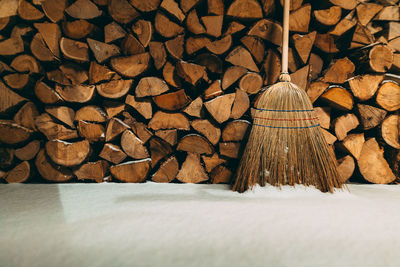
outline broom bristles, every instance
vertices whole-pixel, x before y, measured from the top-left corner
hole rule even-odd
[[[330,192],[342,186],[337,169],[337,163],[320,129],[318,118],[315,116],[312,105],[306,92],[290,82],[279,82],[262,93],[256,107],[253,124],[246,147],[244,151],[238,168],[233,190],[243,192],[257,184],[264,186],[268,183],[275,186],[302,184],[308,186],[314,186],[324,192]]]

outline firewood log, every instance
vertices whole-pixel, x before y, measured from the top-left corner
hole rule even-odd
[[[232,93],[231,94],[227,94],[220,96],[217,97],[204,103],[204,107],[205,106],[207,110],[216,121],[221,124],[222,123],[229,119],[231,113],[231,109],[234,101],[235,99],[235,95],[236,94]]]
[[[11,73],[4,76],[3,77],[4,82],[10,87],[14,89],[21,90],[29,86],[31,82],[31,78],[30,74],[15,73]]]
[[[321,127],[327,129],[331,128],[330,127],[330,122],[331,118],[330,114],[331,112],[331,108],[329,107],[315,107],[314,110],[316,117],[318,117],[319,122]]]
[[[240,143],[230,142],[223,142],[219,143],[219,150],[221,155],[230,158],[239,158]]]
[[[334,53],[339,52],[339,50],[336,45],[336,41],[337,37],[328,33],[325,34],[319,33],[318,32],[314,43],[317,48],[326,53]]]
[[[64,11],[67,5],[67,0],[60,0],[56,2],[55,2],[51,0],[45,0],[41,2],[41,6],[44,13],[53,23],[56,23],[60,21],[64,18]]]
[[[153,34],[153,30],[151,22],[149,21],[144,20],[140,19],[132,26],[132,31],[137,35],[139,40],[143,46],[143,47],[147,47],[149,44],[151,40]]]
[[[60,124],[54,122],[54,121],[50,116],[50,115],[46,113],[40,114],[42,115],[37,116],[35,120],[35,124],[38,130],[44,134],[48,140],[58,139],[61,140],[66,140],[73,139],[78,137],[78,134],[76,130],[66,128],[66,127]]]
[[[154,65],[158,71],[160,69],[165,65],[167,58],[166,60],[167,56],[164,46],[165,45],[161,42],[155,42],[153,41],[149,43],[149,49],[151,57],[153,58],[154,64]]]
[[[157,165],[159,161],[171,154],[173,151],[171,146],[169,143],[158,137],[154,137],[149,140],[151,159],[151,167],[153,168]]]
[[[203,34],[207,31],[206,30],[202,24],[200,22],[196,9],[193,9],[188,15],[186,19],[186,26],[189,31],[195,34]]]
[[[154,134],[167,142],[172,146],[174,146],[177,144],[178,140],[178,133],[177,129],[170,129],[166,130],[157,130]]]
[[[263,16],[262,9],[258,1],[254,0],[235,0],[229,7],[226,14],[231,17],[241,19],[261,19]]]
[[[257,36],[274,44],[280,46],[282,41],[282,29],[281,25],[271,20],[265,19],[261,19],[263,20],[260,20],[251,27],[248,33],[248,35]]]
[[[14,163],[15,155],[15,149],[9,148],[3,146],[1,147],[0,148],[0,168],[3,169],[7,169],[11,167]]]
[[[249,94],[256,94],[260,91],[263,86],[264,81],[263,80],[260,74],[248,72],[240,79],[239,84],[239,88]]]
[[[94,3],[89,0],[77,0],[71,5],[65,9],[65,12],[72,17],[78,19],[92,19],[98,17],[102,15],[102,13]]]
[[[118,164],[124,160],[127,156],[121,149],[121,148],[116,145],[110,143],[106,143],[103,147],[102,151],[100,152],[99,157],[100,157],[106,160],[115,164]]]
[[[145,52],[145,50],[144,46],[140,43],[138,39],[131,34],[127,33],[121,43],[121,48],[124,55],[133,55],[140,54]],[[119,48],[116,46],[115,46],[115,47]]]
[[[387,144],[396,149],[400,149],[399,136],[399,115],[393,114],[383,120],[381,127],[381,135],[383,139]]]
[[[83,164],[77,169],[73,171],[78,180],[91,180],[96,182],[99,183],[103,182],[105,179],[106,174],[109,168],[109,164],[104,160],[99,160],[95,162],[88,162],[84,164]]]
[[[190,101],[190,99],[186,94],[184,90],[185,89],[182,89],[175,92],[168,93],[155,96],[153,98],[154,103],[160,108],[165,110],[172,111],[176,111],[181,109],[187,105]]]
[[[330,83],[344,83],[348,78],[352,77],[355,70],[355,66],[352,61],[351,61],[346,57],[347,58],[340,59],[334,62],[329,68],[325,74],[323,78],[323,81]]]
[[[112,79],[112,78],[116,76],[116,74],[115,72],[110,70],[107,66],[101,65],[97,63],[94,61],[92,61],[90,65],[88,76],[89,76],[89,81],[91,84],[95,84],[104,81],[108,81]]]
[[[328,131],[322,128],[321,127],[321,131],[325,139],[328,144],[328,145],[332,145],[337,141],[337,137],[336,136],[332,134]]]
[[[265,74],[264,85],[269,85],[273,84],[277,81],[281,71],[281,64],[280,57],[276,51],[271,49],[267,51],[267,53],[263,66]]]
[[[166,38],[171,38],[183,33],[184,32],[184,28],[175,23],[168,19],[169,18],[162,13],[158,11],[155,17],[154,24],[154,26],[156,31],[161,35]]]
[[[300,88],[304,90],[305,90],[308,88],[310,67],[311,66],[307,65],[303,67],[290,75],[291,79],[291,81],[295,84]]]
[[[51,107],[49,106],[45,108],[45,111],[54,117],[58,120],[64,123],[70,127],[73,128],[75,128],[74,124],[75,112],[73,109],[66,106],[55,106]],[[39,115],[38,112],[37,115]]]
[[[135,122],[131,127],[133,132],[141,139],[143,143],[146,143],[153,135],[153,133],[148,129],[146,124],[139,122]]]
[[[302,61],[303,63],[307,63],[309,56],[315,40],[316,36],[316,31],[314,31],[310,33],[305,35],[296,34],[292,36],[297,53]]]
[[[238,22],[234,21],[232,21],[229,25],[226,31],[225,31],[224,35],[232,35],[241,31],[246,27],[242,24]]]
[[[104,37],[105,43],[110,43],[125,37],[126,33],[126,31],[118,24],[113,21],[105,26],[104,29]]]
[[[222,165],[219,165],[212,170],[210,174],[211,181],[213,184],[217,184],[221,183],[230,184],[233,174],[231,170]]]
[[[161,94],[164,93],[169,90],[169,88],[166,82],[156,77],[145,77],[140,80],[135,90],[136,97],[156,96]]]
[[[243,120],[235,120],[228,123],[227,123],[222,132],[222,139],[224,142],[241,141],[243,140],[246,134],[250,128],[250,122]]]
[[[239,46],[232,50],[225,59],[225,60],[236,66],[240,66],[246,68],[251,71],[258,72],[259,72],[259,70],[250,53],[248,50],[241,46]]]
[[[119,114],[125,110],[125,104],[120,102],[112,101],[105,100],[103,103],[104,108],[107,114],[108,118],[110,118],[114,117]]]
[[[135,96],[131,95],[127,95],[125,102],[128,105],[132,107],[136,110],[146,119],[151,119],[153,114],[151,102],[149,99],[137,99]]]
[[[336,25],[339,21],[341,19],[342,11],[341,7],[337,6],[331,6],[330,8],[326,9],[319,10],[315,10],[313,13],[317,21],[323,25],[328,26]]]
[[[329,103],[331,106],[338,109],[347,111],[352,109],[354,104],[354,101],[352,96],[350,92],[348,92],[345,88],[337,86],[332,86],[327,89],[325,93],[322,94],[320,98],[325,101]]]
[[[235,98],[232,106],[230,118],[237,119],[241,118],[249,108],[250,106],[250,101],[248,96],[247,93],[240,89],[237,89],[235,94]]]
[[[65,58],[79,62],[85,62],[89,61],[88,47],[89,46],[85,43],[62,37],[60,40],[60,48]]]
[[[189,128],[190,128],[188,119],[181,113],[168,113],[161,111],[157,111],[149,122],[148,127],[154,130],[167,129],[189,130]]]
[[[347,151],[356,159],[358,160],[361,154],[362,148],[365,141],[364,134],[365,133],[360,133],[362,134],[349,134],[341,143],[346,150]]]
[[[107,60],[111,57],[116,56],[120,54],[120,52],[119,48],[115,45],[105,43],[89,38],[87,38],[87,42],[97,61],[97,62],[101,63]]]
[[[183,151],[195,153],[200,154],[204,154],[209,155],[213,153],[214,149],[210,142],[205,138],[197,134],[188,134],[181,138],[178,144],[177,149],[179,151]]]
[[[3,56],[15,55],[20,53],[24,51],[24,44],[22,38],[19,36],[15,37],[11,37],[11,38],[0,41],[0,55]]]
[[[383,148],[380,148],[375,138],[371,138],[364,143],[361,153],[360,157],[358,160],[358,166],[360,171],[362,175],[367,181],[378,184],[385,184],[393,182],[396,178],[389,166],[383,155],[384,151]]]
[[[368,130],[373,128],[379,125],[385,117],[387,113],[386,111],[369,105],[359,104],[357,104],[358,111],[360,115],[360,118],[361,124],[364,130]]]
[[[57,24],[53,23],[35,23],[34,25],[38,30],[47,46],[53,55],[58,58],[60,57],[59,43],[61,38],[61,32],[60,28]]]
[[[130,2],[134,7],[140,11],[144,12],[148,12],[156,10],[160,4],[161,0],[154,0],[144,1],[146,2],[139,0],[130,0]]]
[[[8,183],[21,183],[26,182],[29,178],[31,174],[31,169],[30,165],[28,161],[22,161],[21,163],[16,166],[5,175],[4,180]]]
[[[389,81],[390,82],[385,82],[378,90],[377,94],[376,95],[376,103],[383,108],[388,111],[395,111],[399,109],[400,107],[400,87],[397,83]]]
[[[349,178],[353,175],[355,168],[355,162],[353,158],[349,155],[346,156],[340,159],[338,159],[338,167],[337,167],[341,182],[346,183]]]
[[[215,80],[204,92],[204,100],[208,100],[216,97],[222,94],[223,94],[223,92],[221,86],[221,81],[219,80]]]
[[[202,116],[202,112],[203,102],[201,98],[202,97],[198,97],[189,104],[183,111],[184,112],[189,115],[195,117],[199,118]]]
[[[166,11],[177,19],[182,23],[185,18],[185,15],[179,7],[178,3],[177,3],[173,0],[163,0],[161,3],[160,7]]]
[[[79,85],[67,86],[61,87],[63,86],[56,85],[55,91],[60,95],[62,99],[68,102],[81,103],[85,103],[89,101],[93,98],[95,91],[95,86],[93,85]]]
[[[136,183],[140,183],[145,181],[150,170],[150,159],[143,159],[141,160],[131,161],[111,166],[110,169],[111,175],[115,178],[123,182]]]
[[[35,120],[38,115],[39,117],[39,113],[34,103],[32,102],[28,102],[24,104],[14,116],[13,118],[14,122],[29,129],[36,131],[37,129],[35,125]]]
[[[379,75],[367,74],[365,75],[359,76],[349,79],[349,83],[351,91],[352,91],[353,95],[361,101],[365,101],[371,99],[375,94],[378,89],[379,84],[383,81],[384,77],[383,75]]]
[[[375,18],[374,16],[374,20],[381,21],[399,21],[400,19],[400,12],[398,6],[394,5],[389,5],[382,8],[382,5],[379,13]]]
[[[357,1],[355,0],[329,0],[329,2],[330,2],[334,5],[340,6],[342,8],[347,10],[351,10],[355,8],[357,5]]]
[[[18,16],[24,20],[33,21],[42,19],[44,16],[44,14],[38,9],[28,2],[24,0],[19,0],[18,3]]]
[[[125,130],[121,137],[121,146],[125,153],[130,157],[134,159],[141,159],[148,158],[149,154],[146,147],[144,145],[142,141],[133,133],[129,130]]]
[[[168,183],[174,180],[179,170],[179,164],[175,156],[170,156],[166,161],[162,163],[157,171],[151,177],[152,181],[160,183]]]
[[[222,82],[222,89],[225,90],[237,81],[247,72],[246,68],[238,66],[231,66],[224,72]]]
[[[299,9],[295,10],[290,13],[289,24],[289,29],[290,31],[299,32],[304,32],[304,33],[308,32],[310,22],[311,14],[311,6],[310,4],[306,4],[299,8]]]
[[[40,150],[40,141],[38,140],[34,140],[22,147],[21,148],[15,149],[15,156],[22,161],[25,161],[32,160]]]
[[[223,20],[223,16],[205,16],[201,18],[201,20],[205,27],[206,32],[205,33],[213,37],[220,37],[222,33]]]
[[[110,0],[108,6],[108,11],[111,17],[116,21],[123,24],[127,24],[131,22],[137,17],[139,16],[139,14],[136,10],[136,9],[131,6],[127,0]]]
[[[311,83],[309,87],[308,88],[307,93],[312,103],[314,103],[325,91],[329,86],[330,85],[326,83],[321,81],[316,81],[312,83]]]
[[[100,95],[104,97],[114,99],[119,98],[126,95],[130,89],[132,85],[133,80],[124,80],[120,79],[122,80],[114,80],[100,84],[96,85],[96,89],[99,94]]]
[[[372,70],[376,72],[385,72],[391,68],[393,61],[393,55],[392,51],[388,46],[384,45],[375,45],[369,52],[369,65]]]
[[[186,158],[181,167],[176,177],[178,180],[184,183],[198,183],[203,182],[208,180],[209,178],[202,165],[200,161],[200,155],[196,153],[188,153]]]
[[[41,149],[37,155],[35,161],[35,165],[40,175],[45,179],[52,182],[66,182],[72,179],[73,178],[73,174],[70,169],[60,166],[58,166],[51,162],[47,155],[46,154],[44,149]]]
[[[343,140],[347,135],[347,133],[353,129],[355,129],[359,124],[358,118],[353,114],[349,113],[347,114],[339,117],[335,119],[334,123],[333,121],[336,136],[339,140]]]
[[[180,2],[180,6],[183,12],[186,13],[199,3],[200,0],[181,0]]]
[[[124,57],[120,57],[112,58],[110,62],[111,66],[114,70],[122,75],[132,78],[137,76],[144,72],[148,68],[149,64],[150,56],[148,52],[140,54]]]
[[[219,165],[223,164],[227,162],[227,160],[219,157],[218,153],[214,153],[214,154],[210,156],[206,155],[202,155],[202,159],[204,163],[206,170],[210,174],[212,170]]]
[[[366,26],[375,16],[378,12],[382,10],[383,6],[380,5],[375,3],[360,3],[356,8],[358,21],[362,24],[360,25]]]
[[[52,140],[47,142],[45,146],[47,155],[50,157],[53,162],[59,165],[66,166],[73,166],[81,164],[87,157],[90,152],[90,143],[86,140],[75,142],[67,142],[59,140]]]
[[[218,40],[211,42],[205,44],[206,47],[211,53],[216,54],[218,55],[223,54],[228,51],[232,44],[232,39],[231,35],[227,35],[222,38]]]
[[[191,127],[199,133],[205,136],[211,144],[216,145],[218,142],[220,138],[221,134],[221,130],[217,127],[215,126],[207,120],[203,119],[196,119],[191,122]]]
[[[42,72],[41,71],[41,67],[40,65],[35,58],[27,54],[21,54],[23,55],[19,55],[13,59],[10,65],[12,68],[19,72],[38,73]]]
[[[98,30],[95,25],[85,20],[77,20],[73,21],[63,21],[62,25],[63,33],[68,37],[72,39],[82,39],[86,37],[90,36],[94,34],[94,32]]]
[[[206,67],[195,64],[182,61],[180,61],[176,64],[177,74],[181,77],[187,82],[193,85],[196,85],[199,80],[202,79],[207,80]]]
[[[336,36],[341,36],[347,32],[355,26],[356,26],[358,20],[357,19],[354,11],[352,11],[344,17],[340,22],[336,24],[334,28],[330,31],[329,30],[329,34]]]
[[[311,53],[309,58],[310,72],[310,76],[311,80],[313,80],[317,78],[322,71],[322,70],[324,63],[320,56],[316,55],[318,54]]]
[[[92,105],[88,105],[90,106],[85,106],[79,109],[75,114],[74,120],[77,121],[81,120],[89,122],[99,122],[97,123],[106,122],[107,120],[107,114],[100,107]]]
[[[112,140],[114,139],[126,130],[130,128],[131,127],[119,119],[117,118],[112,118],[108,121],[106,129],[106,137],[105,141],[107,142]]]
[[[79,119],[77,128],[78,130],[79,136],[80,136],[86,139],[90,142],[94,142],[103,141],[105,140],[105,129],[103,125],[95,123],[80,120]]]
[[[32,130],[18,124],[13,121],[9,120],[0,120],[0,142],[7,144],[16,144],[27,141],[31,136],[33,132]]]

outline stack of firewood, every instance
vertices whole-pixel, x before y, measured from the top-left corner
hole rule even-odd
[[[144,181],[198,183],[230,183],[252,124],[251,106],[265,87],[276,82],[280,72],[280,58],[282,1],[264,0],[0,0],[0,179],[7,182],[44,181],[61,182],[82,180],[99,182],[106,181],[140,182]],[[327,140],[336,154],[342,179],[364,180],[375,183],[393,183],[399,174],[400,145],[399,140],[400,77],[395,75],[400,71],[400,8],[398,0],[367,1],[363,0],[291,0],[289,65],[292,81],[305,90],[314,104]]]

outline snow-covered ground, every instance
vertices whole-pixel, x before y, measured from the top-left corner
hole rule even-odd
[[[280,190],[272,187],[258,188],[253,191],[243,194],[230,191],[228,185],[158,184],[149,182],[144,184],[73,184],[29,185],[0,185],[0,266],[58,267],[95,266],[169,266],[173,267],[210,266],[363,266],[400,266],[400,185],[348,185],[350,192],[344,191],[333,194],[323,194],[315,189],[298,186],[294,188],[284,187]]]

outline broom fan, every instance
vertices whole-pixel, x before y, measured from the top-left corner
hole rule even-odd
[[[302,184],[308,186],[314,186],[324,192],[332,192],[334,188],[342,187],[337,168],[337,164],[332,151],[321,132],[318,118],[315,116],[312,104],[306,92],[290,82],[290,77],[288,73],[288,49],[289,27],[289,0],[284,0],[284,8],[282,60],[282,72],[277,83],[264,90],[255,105],[255,111],[253,115],[253,125],[237,171],[236,180],[233,186],[233,190],[243,192],[257,184],[264,186],[268,183],[274,186]]]

